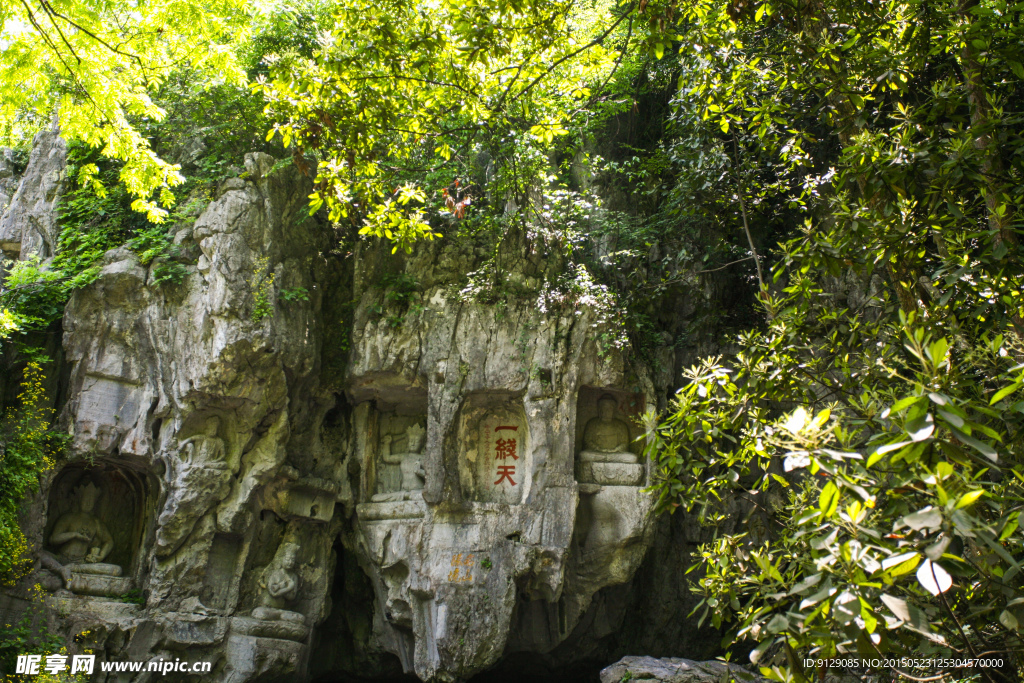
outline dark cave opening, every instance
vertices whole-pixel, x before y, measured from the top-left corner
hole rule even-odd
[[[607,666],[608,662],[592,660],[576,662],[568,666],[552,667],[547,657],[535,653],[525,652],[516,652],[504,656],[495,667],[470,678],[467,683],[520,683],[526,681],[533,683],[599,683],[601,669]]]
[[[374,594],[370,579],[360,567],[354,554],[345,550],[340,538],[334,543],[335,566],[334,577],[330,592],[331,612],[316,631],[309,659],[309,679],[315,683],[414,683],[420,679],[402,673],[401,663],[394,654],[370,650],[369,643],[373,620]]]

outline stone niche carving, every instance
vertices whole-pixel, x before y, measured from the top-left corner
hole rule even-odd
[[[129,469],[113,465],[104,465],[92,468],[69,466],[56,477],[50,491],[47,524],[44,531],[44,548],[40,555],[42,565],[56,574],[66,589],[79,594],[103,597],[116,597],[128,593],[133,587],[131,577],[136,568],[139,549],[142,543],[148,486],[144,477]]]
[[[396,490],[391,480],[385,486],[393,490],[375,493],[370,500],[374,502],[394,502],[408,500],[421,500],[425,479],[425,474],[422,461],[422,452],[425,442],[426,429],[418,422],[414,422],[405,429],[404,441],[396,440],[395,435],[389,432],[381,434],[381,460],[384,465],[398,466],[398,486]],[[393,472],[388,472],[390,479],[394,479]],[[378,480],[378,488],[384,482]],[[381,467],[382,480],[385,473]]]
[[[370,502],[358,505],[358,516],[364,521],[384,519],[415,519],[425,516],[426,508],[422,495],[425,479],[423,460],[426,441],[426,401],[394,406],[379,401],[378,405],[387,411],[367,413],[371,421],[376,418],[377,430],[367,429],[366,453],[363,459],[367,464],[369,480]]]
[[[330,480],[313,477],[304,477],[296,479],[284,492],[283,512],[285,516],[297,518],[305,518],[323,522],[330,521],[333,515],[339,489],[338,484]]]
[[[302,552],[294,533],[284,533],[270,562],[255,573],[257,578],[252,598],[253,607],[249,616],[238,616],[233,619],[232,630],[238,634],[257,637],[299,641],[304,640],[308,633],[305,615],[299,609],[302,580],[300,573],[300,557]]]
[[[506,394],[493,395],[483,394],[468,397],[461,416],[460,467],[463,494],[466,499],[480,502],[517,504],[521,502],[531,483],[532,455],[529,449],[529,433],[521,401]]]
[[[640,432],[632,420],[643,411],[643,396],[621,391],[583,386],[580,391],[577,409],[577,441],[576,473],[580,495],[575,524],[574,543],[581,553],[581,567],[578,571],[578,578],[583,584],[604,585],[624,582],[631,576],[642,556],[643,546],[640,542],[648,526],[646,522],[650,506],[650,496],[642,491],[647,475],[641,444],[634,441]]]
[[[577,412],[577,441],[576,478],[580,483],[607,486],[643,486],[645,469],[641,461],[641,449],[634,441],[637,435],[637,429],[630,421],[642,411],[642,399],[635,394],[585,387],[580,390]]]

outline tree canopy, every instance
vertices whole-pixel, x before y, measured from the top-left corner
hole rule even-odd
[[[808,678],[802,658],[850,655],[967,658],[999,655],[1004,667],[974,672],[986,680],[1016,679],[1021,618],[1021,483],[1024,479],[1020,452],[1022,364],[1019,234],[1022,179],[1020,7],[1001,2],[820,3],[810,6],[766,1],[740,13],[714,3],[695,3],[687,10],[677,115],[703,120],[735,203],[773,204],[794,222],[789,237],[778,245],[771,280],[761,291],[765,324],[736,337],[737,355],[708,359],[692,368],[664,423],[650,416],[651,451],[662,473],[657,488],[666,509],[682,506],[710,520],[721,519],[723,501],[739,498],[754,508],[745,534],[722,536],[703,549],[702,615],[754,650],[749,657],[774,679]],[[909,676],[935,675],[925,667],[895,667]]]
[[[249,16],[235,0],[203,5],[157,1],[143,6],[19,0],[1,8],[0,128],[14,139],[58,116],[63,133],[77,141],[70,158],[79,183],[61,203],[61,252],[49,264],[26,259],[9,273],[0,328],[42,332],[59,319],[70,289],[90,282],[103,251],[125,244],[155,269],[154,286],[174,287],[186,271],[161,220],[173,187],[191,173],[186,202],[169,222],[187,226],[243,152],[263,144],[316,179],[309,209],[346,240],[379,240],[401,258],[428,239],[464,240],[481,247],[459,295],[491,306],[526,295],[541,304],[598,308],[601,347],[618,346],[635,366],[664,375],[665,348],[700,359],[672,385],[666,409],[648,414],[646,435],[660,506],[717,526],[730,510],[746,510],[742,533],[713,532],[692,575],[701,602],[695,617],[722,630],[724,649],[778,680],[809,680],[806,657],[1001,658],[1003,666],[975,672],[988,681],[1019,678],[1024,550],[1021,430],[1024,425],[1024,270],[1020,250],[1024,188],[1024,5],[1002,0],[639,0],[336,1],[288,6]],[[549,264],[515,287],[500,280],[503,239],[518,235]],[[207,135],[181,169],[162,158],[198,129]],[[389,295],[407,302],[416,283],[394,279]],[[936,672],[895,666],[895,673],[924,679]]]
[[[63,136],[100,149],[104,156],[124,162],[120,179],[135,199],[134,208],[147,214],[152,221],[162,220],[174,198],[170,188],[183,182],[179,169],[156,154],[147,138],[138,129],[139,120],[161,121],[166,112],[153,101],[153,93],[176,71],[188,69],[207,82],[243,83],[245,77],[237,62],[234,44],[246,29],[247,4],[238,0],[216,0],[206,3],[154,0],[142,4],[69,0],[14,0],[0,4],[0,134],[13,143],[56,118]],[[98,171],[94,163],[78,168],[79,181],[90,182]],[[94,186],[102,192],[102,183]]]
[[[285,145],[321,154],[311,211],[327,205],[330,220],[348,219],[363,234],[385,237],[407,251],[415,240],[435,237],[421,210],[412,208],[428,199],[421,179],[485,149],[502,166],[515,166],[520,201],[527,185],[543,170],[527,149],[540,149],[568,131],[575,119],[587,115],[593,91],[609,78],[622,54],[613,47],[620,26],[632,24],[631,6],[619,7],[612,3],[546,2],[457,2],[423,3],[400,0],[384,3],[344,2],[335,7],[333,29],[321,39],[321,49],[310,57],[291,56],[275,62],[270,79],[259,79],[274,126],[270,135],[279,134]]]

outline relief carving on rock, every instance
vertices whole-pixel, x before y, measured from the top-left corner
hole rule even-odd
[[[645,478],[645,466],[638,455],[639,445],[634,442],[635,429],[628,420],[640,411],[641,399],[625,392],[585,387],[579,393],[577,420],[582,426],[577,440],[579,451],[575,463],[577,480],[580,484],[580,499],[576,522],[576,542],[585,557],[591,558],[589,568],[594,574],[605,573],[613,568],[615,555],[637,540],[645,526],[646,505],[643,501],[645,494],[641,493]]]
[[[630,450],[632,441],[630,425],[619,416],[622,412],[619,407],[619,402],[611,393],[605,393],[596,402],[597,415],[587,421],[583,433],[583,449],[577,458],[577,479],[582,483],[604,485],[622,485],[637,486],[643,483],[644,468],[639,462],[639,456]]]
[[[68,562],[78,564],[89,564],[100,563],[109,554],[113,547],[113,540],[105,525],[92,514],[102,491],[90,480],[75,489],[78,500],[78,509],[74,512],[67,513],[58,520],[50,537],[50,544],[58,549],[58,556]]]
[[[393,453],[392,448],[394,438],[392,434],[383,434],[382,439],[382,451],[381,458],[384,463],[399,466],[400,472],[401,490],[374,494],[371,499],[374,502],[394,502],[408,500],[422,500],[422,492],[425,481],[425,473],[422,462],[422,456],[421,452],[425,441],[426,430],[418,423],[414,423],[405,430],[406,444],[405,452]]]
[[[358,517],[364,521],[384,520],[420,519],[426,514],[426,505],[422,499],[426,476],[423,462],[426,439],[425,416],[420,408],[416,410],[407,407],[399,412],[375,413],[380,436],[369,437],[369,444],[376,442],[376,447],[368,446],[362,458],[369,462],[369,469],[372,474],[369,501],[358,506]]]
[[[168,555],[176,550],[192,530],[199,519],[218,501],[226,494],[232,473],[227,461],[228,449],[226,441],[219,435],[221,430],[221,419],[214,415],[205,419],[199,432],[179,442],[176,456],[168,458],[168,471],[171,487],[165,505],[159,517],[156,539],[157,554]]]
[[[472,473],[467,492],[467,498],[480,502],[514,504],[520,503],[529,484],[530,471],[528,445],[528,430],[522,410],[511,405],[500,405],[481,410],[475,429],[475,438],[466,440],[470,443],[465,450],[466,464]],[[473,420],[469,419],[468,424],[472,425]]]
[[[72,509],[59,515],[46,540],[51,550],[43,550],[40,554],[42,566],[52,571],[61,577],[64,587],[73,592],[85,595],[102,596],[117,596],[129,592],[131,585],[130,579],[122,577],[123,569],[121,565],[103,561],[110,556],[115,547],[115,541],[108,526],[98,515],[99,509],[108,503],[100,477],[85,476],[70,491],[74,500]]]
[[[301,641],[307,636],[306,615],[293,610],[299,594],[301,580],[298,571],[299,546],[285,539],[279,546],[272,561],[263,571],[257,583],[259,591],[256,607],[252,609],[250,617],[236,617],[233,621],[233,631],[240,634],[266,638]]]
[[[270,566],[266,569],[259,585],[261,589],[260,604],[252,613],[254,617],[266,620],[282,620],[304,622],[303,615],[285,609],[296,601],[299,587],[299,578],[296,570],[299,547],[291,543],[283,543]]]

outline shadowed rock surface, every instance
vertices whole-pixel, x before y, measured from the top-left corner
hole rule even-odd
[[[719,661],[706,661],[700,662],[687,659],[673,658],[658,659],[653,657],[629,656],[600,671],[600,683],[621,683],[625,681],[656,681],[660,683],[711,683],[719,681],[736,681],[742,683],[763,683],[768,680],[735,665],[728,665]]]

